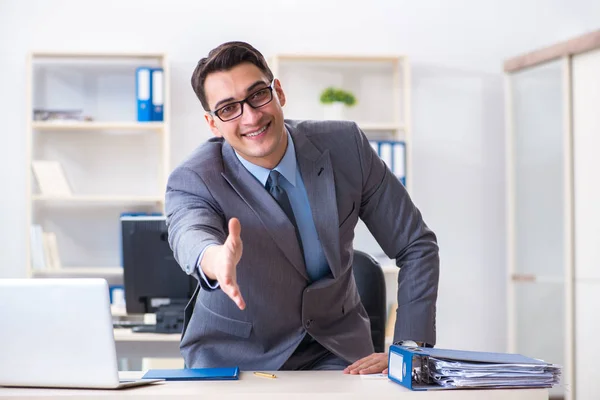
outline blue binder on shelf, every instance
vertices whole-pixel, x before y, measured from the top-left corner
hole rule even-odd
[[[138,122],[147,122],[152,120],[152,109],[151,105],[152,87],[152,81],[151,77],[152,73],[152,69],[148,67],[138,67],[136,70],[136,88],[137,110],[137,118]]]
[[[167,381],[179,381],[202,380],[239,380],[239,367],[227,367],[225,368],[203,368],[181,369],[150,369],[141,379],[163,379]]]
[[[417,391],[432,390],[457,389],[527,388],[549,388],[559,383],[561,372],[561,367],[541,360],[524,356],[520,354],[467,351],[392,345],[389,349],[388,370],[389,379],[411,390]]]
[[[401,181],[403,185],[406,185],[406,144],[402,141],[376,141],[372,140],[370,143],[371,147],[376,151],[379,156],[385,163],[395,176]]]
[[[151,120],[154,121],[163,121],[164,95],[164,72],[162,68],[153,68],[151,71]]]

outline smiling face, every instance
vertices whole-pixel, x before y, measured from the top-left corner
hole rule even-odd
[[[225,122],[215,115],[207,113],[205,117],[210,128],[215,136],[222,137],[233,147],[240,156],[250,162],[268,169],[273,169],[283,157],[287,147],[287,136],[284,125],[284,120],[282,107],[285,103],[285,97],[279,81],[275,80],[273,84],[273,100],[264,105],[256,108],[251,107],[246,101],[243,105],[243,112],[241,116]],[[258,92],[257,96],[264,96],[265,92],[260,90],[269,88],[271,83],[265,75],[254,65],[250,63],[242,63],[226,71],[219,71],[211,73],[207,76],[204,85],[207,100],[210,110],[214,111],[227,106],[234,102],[241,101]],[[229,111],[231,107],[224,109]]]

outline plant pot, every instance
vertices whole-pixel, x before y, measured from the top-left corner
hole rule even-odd
[[[332,103],[323,105],[323,114],[325,120],[344,120],[345,104],[340,102],[336,102]]]

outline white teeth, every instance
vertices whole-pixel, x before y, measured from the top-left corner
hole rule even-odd
[[[248,137],[253,137],[259,135],[265,131],[267,127],[268,126],[265,126],[258,131],[254,133],[248,134],[244,135]]]

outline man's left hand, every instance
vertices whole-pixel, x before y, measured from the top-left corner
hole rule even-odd
[[[382,373],[387,374],[388,370],[388,353],[374,353],[357,361],[352,364],[342,371],[346,374],[373,374]]]

